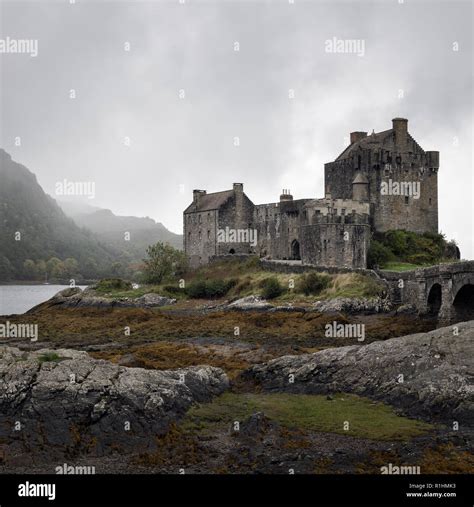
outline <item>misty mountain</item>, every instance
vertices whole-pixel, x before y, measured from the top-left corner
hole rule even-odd
[[[117,249],[127,252],[137,262],[146,256],[146,248],[151,244],[158,242],[168,243],[178,249],[182,249],[182,235],[176,234],[170,231],[162,224],[148,217],[119,216],[107,209],[101,209],[81,202],[65,201],[59,201],[59,204],[65,213],[74,220],[76,224],[89,230],[98,235],[103,242]],[[129,240],[124,239],[129,232]]]
[[[49,278],[66,279],[70,277],[87,279],[108,276],[130,276],[131,266],[140,262],[146,256],[146,247],[158,241],[168,242],[174,246],[182,248],[181,236],[168,231],[163,225],[149,218],[123,217],[114,215],[111,211],[76,203],[61,203],[67,214],[55,200],[44,192],[35,175],[26,167],[14,161],[8,153],[0,148],[0,281],[27,279],[44,279],[47,271]],[[130,233],[130,241],[124,241],[124,232]]]
[[[45,193],[32,172],[24,166],[12,160],[8,153],[0,148],[0,280],[28,278],[23,265],[27,259],[34,261],[47,261],[55,257],[61,260],[71,258],[77,261],[80,272],[89,276],[107,272],[112,262],[120,257],[120,252],[99,241],[92,232],[82,229],[70,218],[66,216],[55,200]]]

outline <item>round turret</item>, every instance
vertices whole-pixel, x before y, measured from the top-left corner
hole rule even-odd
[[[368,187],[369,183],[367,178],[364,173],[358,172],[355,177],[352,183],[352,188],[353,200],[358,201],[368,201],[369,196],[368,195]]]

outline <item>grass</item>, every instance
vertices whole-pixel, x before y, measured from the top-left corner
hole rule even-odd
[[[399,416],[389,406],[354,395],[340,394],[329,400],[323,395],[243,393],[239,394],[227,392],[210,403],[198,405],[189,410],[181,425],[184,430],[211,433],[221,428],[229,427],[232,422],[245,420],[254,412],[263,412],[266,416],[287,428],[297,428],[309,431],[327,432],[377,440],[406,440],[432,430],[433,426],[423,422]],[[349,422],[349,430],[344,429],[345,422]]]
[[[45,353],[39,356],[38,359],[39,363],[52,362],[58,362],[65,359],[66,358],[62,357],[57,354],[53,352],[49,353]]]
[[[420,265],[404,262],[389,262],[381,269],[388,271],[400,271],[398,272],[405,271],[414,270],[420,268],[420,267],[424,267],[427,265]]]
[[[307,296],[303,295],[302,282],[304,275],[295,273],[285,273],[269,272],[261,269],[258,259],[251,259],[245,261],[227,260],[208,265],[191,272],[184,277],[186,287],[199,280],[214,281],[224,281],[235,280],[234,284],[223,298],[228,299],[245,297],[251,295],[263,295],[267,280],[271,278],[276,279],[284,290],[280,296],[271,300],[277,304],[286,302],[303,303],[311,302],[317,299],[332,299],[338,297],[376,297],[384,288],[381,283],[371,277],[358,273],[329,274],[321,273],[329,279],[328,287],[317,294]],[[177,280],[173,281],[168,280],[159,285],[145,285],[138,288],[129,290],[115,289],[100,290],[99,293],[107,297],[125,297],[136,298],[151,292],[181,300],[188,299],[185,290],[179,289]]]

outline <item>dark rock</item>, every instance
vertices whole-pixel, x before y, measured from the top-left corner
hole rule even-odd
[[[93,359],[87,353],[68,349],[46,350],[25,353],[16,348],[0,347],[0,440],[7,441],[13,446],[21,442],[27,450],[38,451],[45,447],[50,454],[55,450],[73,452],[80,450],[93,450],[98,456],[107,453],[114,449],[123,452],[154,448],[155,436],[166,433],[170,423],[179,419],[194,402],[204,402],[221,393],[228,387],[228,378],[221,369],[208,366],[196,366],[175,370],[161,371],[122,367],[106,361]],[[14,426],[16,421],[21,422],[21,430],[15,431]]]
[[[171,305],[176,303],[176,299],[166,297],[152,293],[146,294],[137,298],[130,298],[126,297],[116,298],[99,296],[96,292],[89,288],[83,291],[79,288],[69,288],[59,292],[47,301],[36,306],[26,313],[31,313],[48,308],[57,306],[65,308],[82,308],[86,307],[103,308],[150,308]]]
[[[256,412],[250,416],[244,421],[240,425],[240,435],[246,437],[257,438],[261,437],[272,428],[274,425],[271,420],[267,417],[261,412]]]
[[[454,334],[453,327],[447,327],[428,332],[380,341],[365,345],[357,345],[323,350],[317,353],[282,357],[263,364],[254,366],[242,374],[243,379],[257,381],[265,390],[323,394],[345,392],[366,396],[392,404],[406,414],[432,420],[442,420],[452,424],[455,420],[462,426],[474,426],[474,321],[457,324],[458,336]],[[290,374],[294,375],[294,383],[287,382]]]

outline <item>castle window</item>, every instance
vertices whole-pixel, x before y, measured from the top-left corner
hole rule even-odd
[[[409,196],[405,196],[405,204],[408,205],[409,203]]]
[[[198,239],[201,240],[202,238],[202,234],[200,230],[198,234]]]
[[[344,208],[341,209],[341,214],[344,215],[345,215],[346,209]]]
[[[207,215],[207,219],[209,222],[211,218],[211,214],[209,212]]]
[[[432,200],[433,199],[429,198],[429,203],[430,207],[432,204]]]
[[[210,230],[208,230],[207,233],[207,239],[210,239]]]
[[[203,223],[202,222],[202,217],[203,216],[199,215],[199,224]]]

